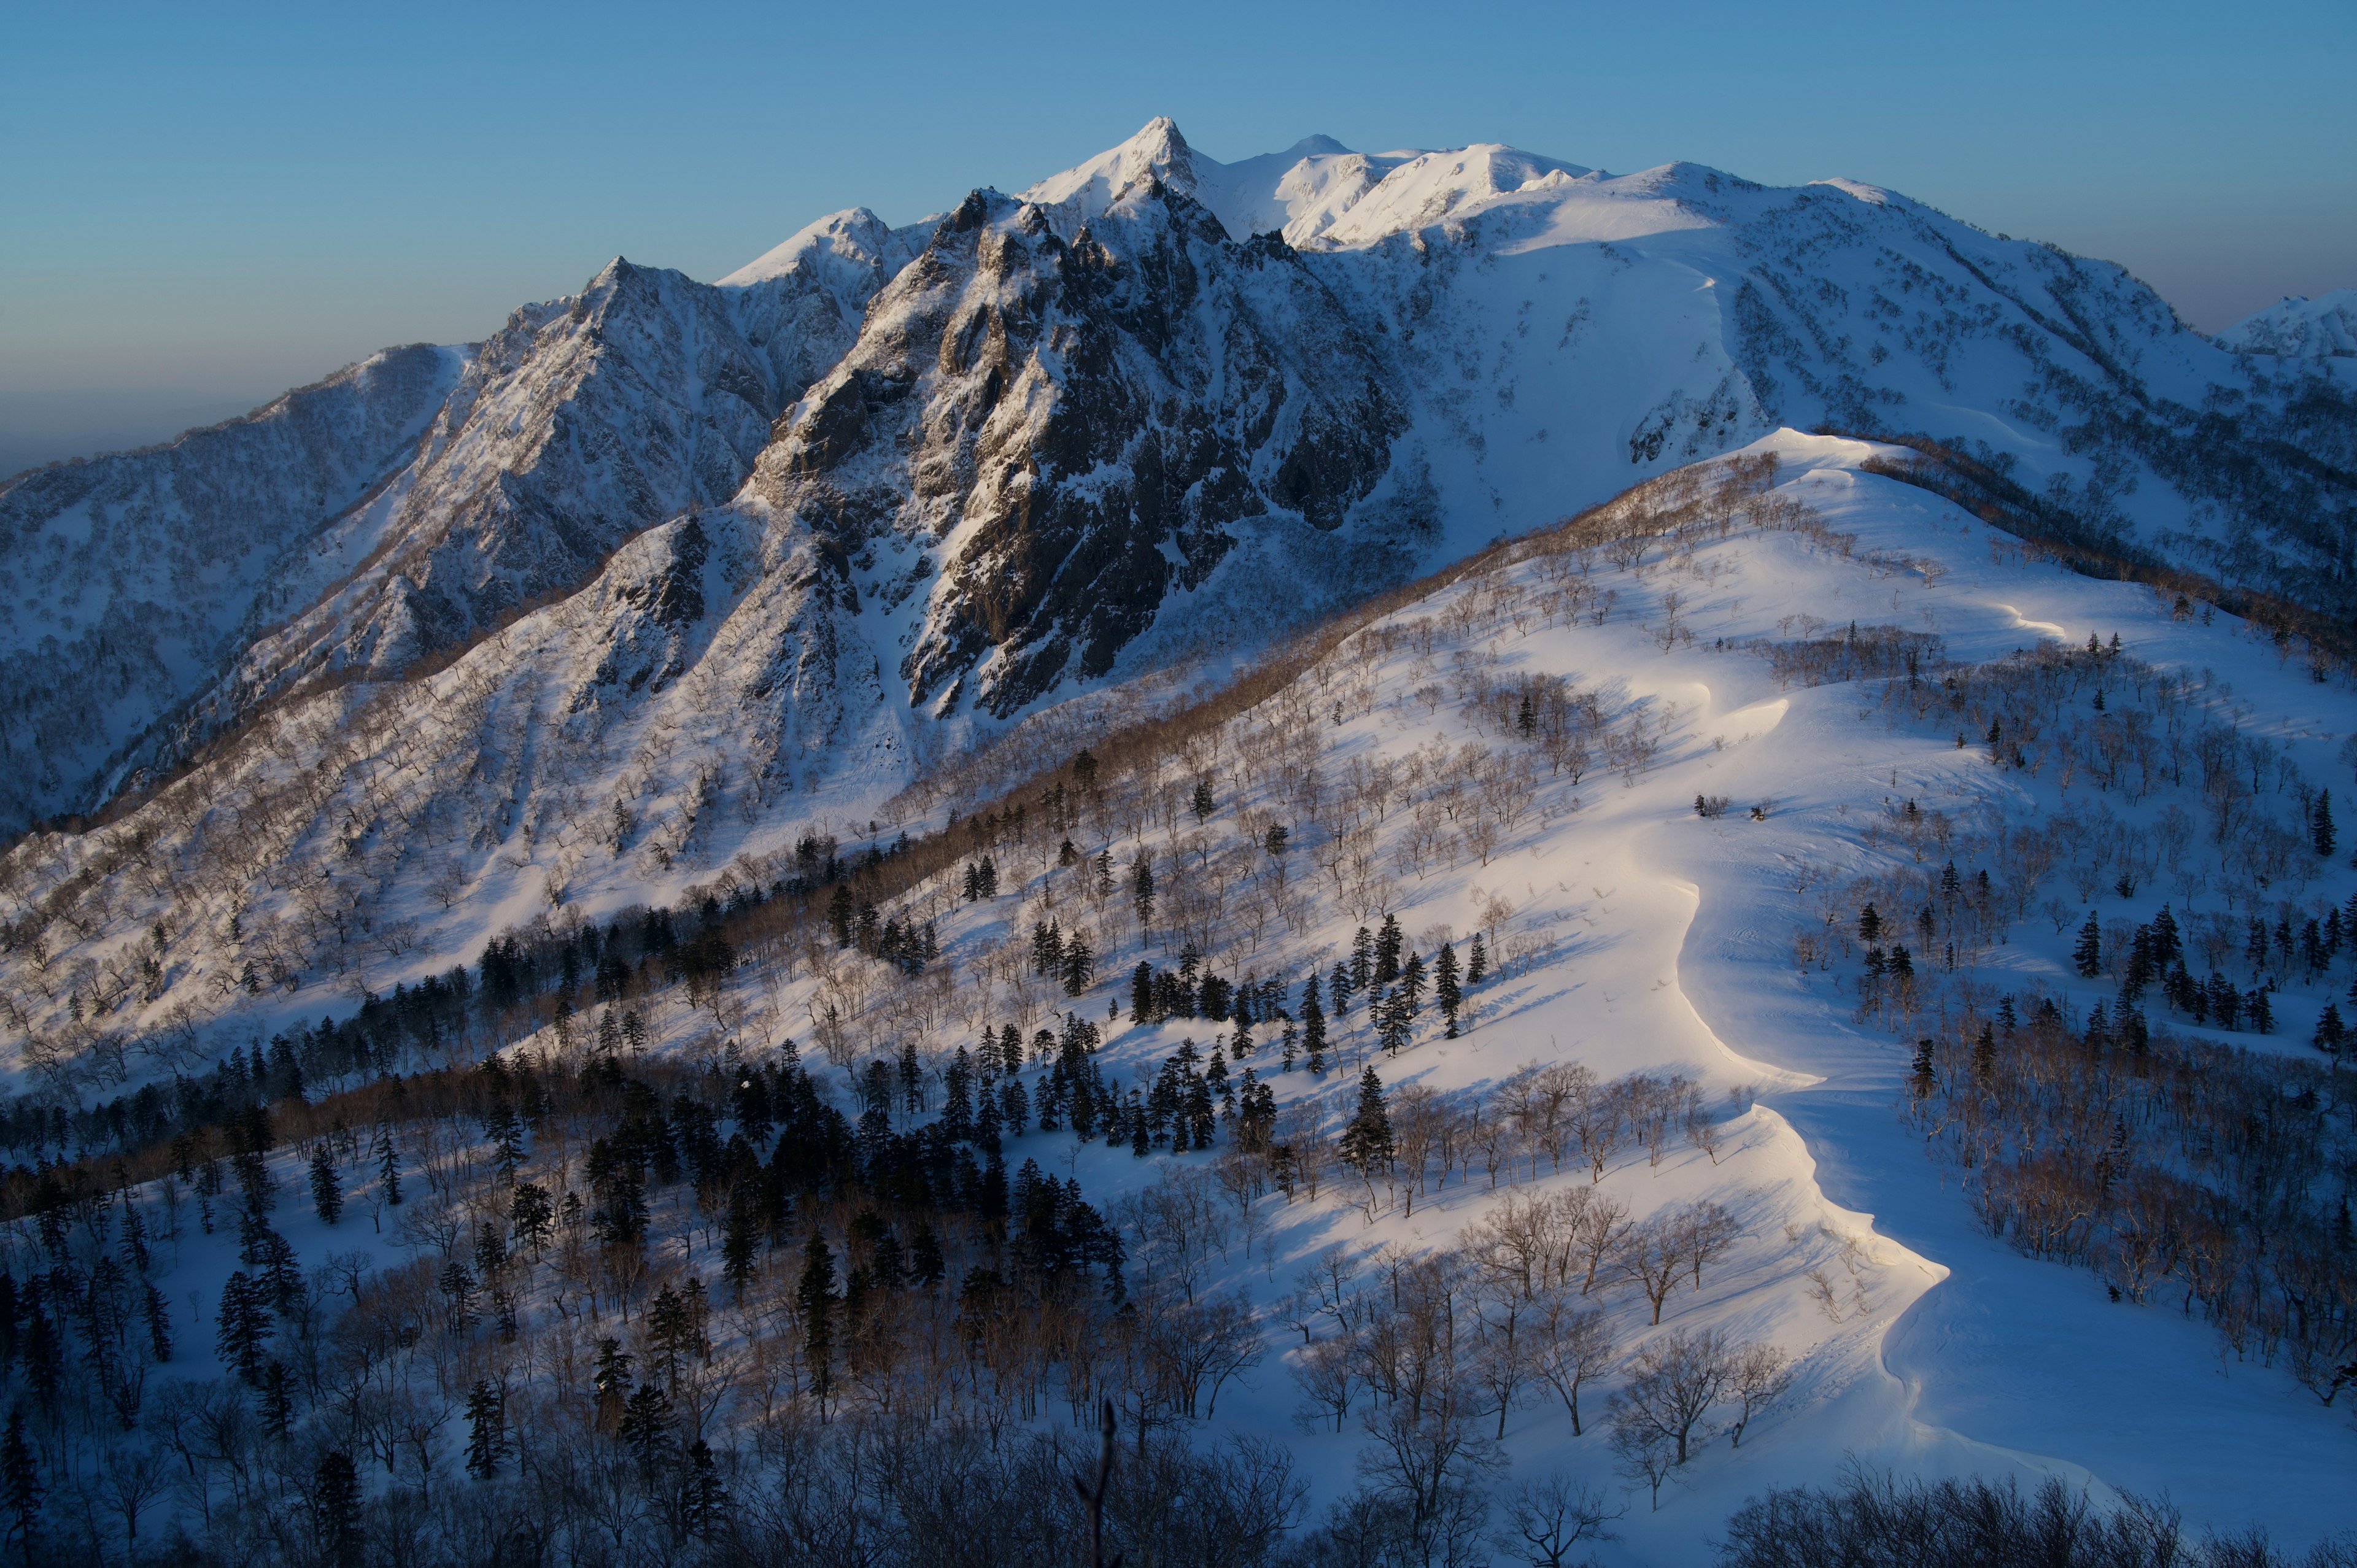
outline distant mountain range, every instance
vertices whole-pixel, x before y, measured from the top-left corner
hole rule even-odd
[[[315,725],[410,810],[449,814],[468,877],[564,820],[587,828],[568,878],[647,853],[695,862],[832,811],[864,812],[935,757],[1075,694],[1236,652],[1478,546],[1781,426],[1927,435],[1988,463],[2086,539],[2168,558],[2345,618],[2357,614],[2357,423],[2347,294],[2281,306],[2211,341],[2121,268],[1980,231],[1894,193],[1845,179],[1777,189],[1689,163],[1620,177],[1497,145],[1366,156],[1322,137],[1229,166],[1205,158],[1160,119],[1125,143],[1012,196],[977,189],[949,213],[896,230],[862,208],[828,216],[714,285],[616,259],[576,295],[522,308],[481,344],[392,349],[243,417],[147,450],[49,467],[0,485],[0,827],[95,809],[180,775],[210,748],[224,781],[253,763],[254,725]],[[291,855],[351,813],[324,801],[275,830]],[[366,703],[404,761],[353,737],[352,705]]]

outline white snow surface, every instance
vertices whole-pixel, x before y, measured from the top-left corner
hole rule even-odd
[[[1803,1358],[1798,1397],[1733,1448],[1712,1441],[1650,1511],[1637,1492],[1602,1562],[1669,1567],[1700,1562],[1729,1511],[1770,1485],[1828,1482],[1851,1459],[1919,1474],[2056,1475],[2101,1500],[2112,1487],[2166,1492],[2195,1526],[2264,1523],[2287,1546],[2349,1526],[2357,1432],[2275,1369],[2222,1357],[2212,1329],[2170,1306],[2113,1304],[2094,1273],[2026,1260],[1977,1229],[1960,1192],[1897,1114],[1909,1044],[1857,1021],[1837,977],[1795,972],[1789,934],[1811,917],[1793,892],[1796,866],[1850,873],[1878,861],[1860,829],[1904,798],[1963,817],[2020,822],[2065,807],[2150,815],[2087,784],[1991,769],[1978,748],[1889,722],[1872,697],[1846,684],[1781,689],[1741,643],[1860,622],[1937,632],[1956,659],[1993,659],[2037,639],[2119,636],[2129,652],[2166,670],[2231,682],[2233,710],[2316,780],[2344,780],[2337,749],[2357,728],[2357,693],[2314,681],[2231,617],[2181,618],[2144,588],[2069,575],[1923,492],[1860,470],[1869,444],[1775,431],[1750,446],[1782,458],[1776,493],[1855,539],[1747,531],[1646,572],[1595,564],[1594,588],[1619,596],[1609,619],[1485,614],[1477,579],[1398,610],[1395,621],[1437,617],[1443,640],[1430,659],[1341,650],[1313,676],[1315,703],[1355,693],[1335,743],[1348,759],[1394,764],[1480,738],[1447,701],[1433,708],[1415,690],[1464,654],[1495,655],[1503,671],[1557,672],[1654,714],[1663,746],[1641,778],[1539,779],[1532,813],[1484,865],[1468,855],[1401,877],[1394,908],[1419,949],[1492,919],[1504,973],[1483,988],[1474,1030],[1376,1063],[1388,1085],[1464,1091],[1532,1061],[1578,1060],[1607,1079],[1635,1069],[1684,1072],[1727,1118],[1717,1160],[1681,1147],[1655,1165],[1626,1153],[1603,1179],[1639,1211],[1709,1196],[1737,1210],[1747,1239],[1695,1291],[1674,1296],[1664,1329],[1718,1326]],[[1322,1246],[1446,1246],[1499,1200],[1477,1180],[1369,1218],[1343,1197],[1268,1208],[1266,1249],[1231,1256],[1222,1280],[1269,1305]],[[511,837],[447,917],[416,897],[399,911],[423,923],[413,954],[371,966],[370,987],[440,968],[532,908],[557,838]],[[1539,1402],[1513,1414],[1505,1444],[1518,1477],[1557,1468],[1616,1490],[1599,1423],[1575,1439],[1559,1407]],[[1064,873],[1009,865],[1002,897],[943,920],[944,961],[959,962],[1046,917]],[[1217,1429],[1286,1434],[1297,1400],[1282,1356],[1292,1337],[1272,1323],[1270,1359],[1220,1399]],[[1161,1164],[1035,1132],[1008,1151],[1072,1173],[1098,1203],[1149,1180]],[[2076,991],[2061,938],[2033,918],[1983,960],[1990,986]],[[1347,947],[1351,922],[1327,902],[1317,924],[1214,959],[1223,970],[1296,973]],[[1105,1046],[1108,1075],[1124,1081],[1210,1025],[1120,1026]],[[1308,1432],[1286,1439],[1325,1499],[1347,1484],[1359,1434]],[[746,999],[748,1043],[804,1032],[813,981]],[[1364,1025],[1323,1083],[1260,1060],[1285,1101],[1308,1095],[1346,1115]],[[562,918],[675,891],[684,875],[590,880]],[[227,1014],[223,1032],[262,1031],[330,1004],[318,984]],[[777,823],[727,814],[708,860],[783,847]],[[2235,1043],[2298,1051],[2327,992],[2286,994],[2278,1038]],[[544,611],[507,634],[524,648],[553,648],[565,631]],[[1140,954],[1103,946],[1093,1010]],[[2345,899],[2357,874],[2330,866],[2294,896]],[[226,1269],[193,1246],[168,1297]],[[2098,908],[2142,920],[2169,895],[2151,889]],[[1839,1283],[1838,1322],[1811,1298],[1811,1269]],[[444,706],[469,689],[478,651],[441,678]],[[716,591],[744,547],[716,540],[706,584]],[[673,1007],[656,1025],[680,1048],[701,1028]],[[1614,1305],[1624,1344],[1647,1336],[1641,1305]],[[1733,796],[1727,819],[1697,820],[1696,793]],[[288,1225],[307,1260],[339,1238]],[[8,985],[29,997],[24,960],[9,958]],[[1722,1097],[1757,1085],[1755,1110]],[[1585,1180],[1566,1171],[1524,1192]],[[1088,918],[1066,889],[1063,918]]]

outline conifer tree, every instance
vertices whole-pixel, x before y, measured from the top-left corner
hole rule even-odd
[[[217,1317],[217,1349],[220,1359],[249,1384],[258,1384],[262,1370],[262,1344],[270,1330],[269,1313],[257,1283],[242,1271],[233,1271],[223,1284]]]
[[[1885,925],[1873,903],[1869,901],[1861,910],[1857,924],[1858,938],[1861,942],[1869,945],[1878,944]]]
[[[1190,802],[1192,811],[1199,822],[1206,822],[1215,813],[1217,807],[1213,797],[1209,776],[1198,779]]]
[[[357,1467],[349,1451],[333,1448],[321,1455],[315,1467],[310,1498],[313,1528],[317,1543],[320,1561],[333,1568],[355,1568],[361,1562],[361,1495]]]
[[[1462,999],[1458,960],[1451,943],[1444,942],[1434,965],[1434,999],[1446,1022],[1445,1038],[1458,1038],[1458,1013]]]
[[[274,1358],[264,1363],[258,1391],[257,1408],[264,1432],[275,1441],[284,1442],[289,1434],[294,1412],[293,1381],[285,1365]]]
[[[17,1544],[26,1563],[34,1562],[43,1494],[37,1458],[27,1436],[24,1411],[17,1407],[10,1412],[4,1437],[0,1437],[0,1502],[5,1502],[8,1517],[8,1538]]]
[[[638,1387],[626,1400],[616,1434],[631,1449],[643,1471],[651,1472],[671,1441],[673,1415],[671,1401],[659,1384],[651,1379]]]
[[[1404,941],[1404,935],[1394,914],[1386,912],[1374,942],[1372,983],[1378,986],[1390,984],[1400,976]]]
[[[1325,1015],[1319,1001],[1318,975],[1313,972],[1304,983],[1302,1004],[1301,1043],[1308,1070],[1320,1074],[1324,1071],[1327,1037]]]
[[[2075,971],[2083,979],[2094,979],[2102,971],[2102,933],[2098,916],[2091,911],[2078,936],[2072,953]]]
[[[333,1158],[326,1144],[322,1142],[315,1147],[309,1164],[309,1179],[317,1214],[323,1222],[332,1227],[339,1222],[344,1203]]]
[[[469,1431],[466,1465],[468,1471],[481,1480],[496,1475],[507,1447],[504,1427],[503,1400],[493,1382],[488,1378],[479,1380],[471,1386],[465,1412]]]
[[[536,1183],[521,1183],[514,1188],[510,1203],[510,1219],[513,1233],[526,1240],[538,1256],[554,1223],[554,1212],[553,1201],[545,1189]]]
[[[804,1360],[812,1395],[818,1401],[823,1420],[826,1398],[832,1388],[834,1348],[833,1316],[836,1273],[833,1254],[822,1235],[814,1228],[806,1245],[804,1263],[797,1286],[797,1304],[802,1319]],[[1003,1189],[1004,1166],[997,1165]]]
[[[945,1276],[946,1265],[938,1238],[928,1219],[919,1217],[909,1246],[909,1276],[912,1283],[921,1287],[929,1288],[939,1283]]]
[[[600,1339],[593,1376],[593,1391],[599,1428],[609,1433],[617,1430],[634,1381],[630,1369],[632,1357],[621,1348],[619,1340],[612,1337]]]
[[[524,1156],[522,1124],[513,1107],[504,1097],[495,1101],[484,1119],[485,1133],[492,1148],[493,1163],[503,1182],[512,1183]]]
[[[1156,885],[1152,868],[1152,854],[1141,848],[1134,863],[1132,877],[1132,893],[1138,923],[1142,933],[1150,929],[1153,919],[1156,894]]]
[[[160,1289],[151,1282],[145,1286],[143,1310],[149,1335],[151,1355],[159,1365],[171,1362],[174,1348],[168,1306]]]
[[[1372,1065],[1362,1069],[1358,1109],[1339,1144],[1341,1158],[1369,1177],[1378,1166],[1388,1167],[1396,1149],[1381,1080]]]
[[[719,1530],[728,1498],[708,1443],[699,1436],[690,1445],[686,1455],[687,1475],[681,1495],[682,1519],[688,1532],[698,1540],[709,1540]]]
[[[1426,965],[1419,953],[1410,952],[1401,970],[1397,989],[1405,1008],[1405,1016],[1411,1021],[1419,1015],[1421,999],[1427,982]]]
[[[2338,1057],[2347,1041],[2347,1029],[2337,1004],[2328,1002],[2319,1015],[2312,1041],[2318,1048]]]
[[[2329,858],[2333,852],[2336,840],[2335,827],[2330,805],[2330,789],[2319,791],[2312,808],[2310,824],[2312,846],[2319,856]]]
[[[390,1125],[379,1124],[373,1146],[377,1158],[384,1201],[388,1206],[399,1206],[402,1202],[398,1151]]]
[[[1479,984],[1488,976],[1489,961],[1482,933],[1477,930],[1471,938],[1464,983],[1469,986]]]
[[[748,1182],[740,1180],[730,1191],[722,1247],[722,1278],[735,1288],[737,1301],[742,1302],[746,1289],[758,1273],[759,1249],[752,1197]]]
[[[1916,1100],[1921,1101],[1929,1097],[1936,1084],[1933,1057],[1933,1041],[1927,1036],[1919,1039],[1912,1061],[1910,1082],[1910,1091]]]

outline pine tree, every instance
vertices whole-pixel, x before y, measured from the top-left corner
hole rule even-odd
[[[1370,1178],[1377,1166],[1388,1167],[1394,1156],[1395,1145],[1381,1080],[1372,1065],[1362,1070],[1358,1110],[1340,1141],[1340,1153],[1344,1161]]]
[[[938,1238],[928,1219],[919,1217],[909,1246],[909,1273],[912,1283],[929,1288],[939,1283],[945,1277],[946,1264]]]
[[[1404,936],[1394,914],[1386,913],[1374,942],[1372,983],[1378,986],[1389,984],[1400,977]]]
[[[5,1502],[9,1522],[8,1538],[17,1542],[25,1562],[33,1563],[43,1494],[36,1455],[26,1436],[26,1417],[21,1408],[11,1409],[4,1437],[0,1437],[0,1502]]]
[[[1434,966],[1434,999],[1446,1022],[1445,1038],[1457,1038],[1459,1035],[1458,1017],[1462,997],[1459,983],[1458,961],[1451,943],[1444,942]]]
[[[630,1354],[621,1349],[619,1339],[610,1337],[600,1339],[593,1376],[593,1390],[599,1429],[609,1433],[617,1430],[633,1384]]]
[[[495,1101],[484,1120],[485,1132],[493,1150],[493,1163],[503,1182],[512,1183],[524,1156],[522,1124],[512,1106],[503,1098]]]
[[[1410,952],[1399,974],[1397,992],[1404,1004],[1406,1018],[1412,1020],[1419,1015],[1421,998],[1427,982],[1426,965],[1419,953]]]
[[[1858,938],[1861,943],[1871,945],[1878,944],[1883,929],[1884,923],[1874,905],[1869,900],[1861,910],[1857,924]]]
[[[687,1477],[681,1494],[682,1519],[690,1535],[707,1541],[720,1529],[728,1498],[719,1476],[715,1457],[706,1441],[699,1436],[687,1450]]]
[[[1210,779],[1207,776],[1199,779],[1194,789],[1190,803],[1192,811],[1199,822],[1207,822],[1217,810],[1211,785]]]
[[[362,1558],[362,1536],[361,1527],[361,1492],[357,1468],[350,1452],[336,1448],[321,1455],[315,1467],[310,1500],[313,1525],[321,1561],[334,1568],[357,1568]]]
[[[263,1369],[262,1343],[270,1331],[269,1311],[258,1283],[242,1271],[233,1271],[223,1284],[217,1317],[217,1352],[221,1359],[250,1385],[258,1384]]]
[[[1301,1043],[1308,1070],[1320,1074],[1324,1071],[1327,1045],[1326,1018],[1319,1000],[1318,977],[1314,971],[1305,982],[1302,1000]]]
[[[748,1182],[740,1179],[730,1193],[722,1248],[722,1278],[734,1287],[737,1300],[741,1303],[746,1290],[759,1272],[759,1242],[756,1231],[753,1197]]]
[[[2072,953],[2075,971],[2083,979],[2093,979],[2100,974],[2102,967],[2102,932],[2098,917],[2091,911],[2078,936]]]
[[[1061,978],[1067,996],[1079,997],[1088,990],[1092,979],[1093,954],[1085,940],[1076,932],[1064,945],[1061,966]]]
[[[275,1441],[285,1441],[292,1423],[294,1406],[292,1380],[285,1365],[274,1358],[264,1365],[258,1391],[257,1408],[264,1432]]]
[[[510,1219],[513,1233],[525,1239],[532,1246],[537,1258],[554,1220],[554,1203],[546,1190],[536,1183],[520,1183],[513,1190],[511,1200]]]
[[[174,1343],[170,1325],[170,1313],[163,1293],[152,1282],[145,1285],[143,1309],[150,1341],[150,1354],[157,1364],[170,1363],[173,1356]]]
[[[821,1234],[813,1230],[806,1245],[804,1264],[797,1286],[797,1304],[802,1318],[804,1359],[813,1396],[819,1402],[823,1420],[825,1400],[832,1388],[834,1337],[832,1318],[837,1273],[833,1255]],[[1004,1165],[998,1165],[1002,1181]]]
[[[496,1474],[507,1447],[504,1427],[503,1398],[490,1379],[479,1379],[471,1386],[465,1412],[469,1430],[466,1465],[468,1471],[479,1478],[487,1479]]]
[[[309,1179],[317,1214],[322,1221],[331,1227],[338,1223],[344,1204],[333,1157],[326,1144],[322,1142],[315,1147],[309,1164]]]
[[[660,1385],[651,1379],[634,1391],[626,1402],[616,1434],[632,1450],[643,1470],[651,1471],[657,1459],[668,1446],[673,1434],[673,1413],[672,1402]]]
[[[1156,895],[1156,884],[1153,873],[1151,852],[1141,849],[1134,862],[1132,876],[1132,893],[1139,926],[1142,933],[1152,926]]]
[[[390,1125],[379,1124],[373,1146],[378,1160],[384,1200],[388,1206],[399,1206],[402,1202],[399,1163],[397,1147]]]
[[[2335,827],[2330,805],[2330,792],[2327,789],[2319,793],[2311,811],[2311,842],[2316,854],[2320,857],[2330,857],[2333,852],[2336,840]]]
[[[1489,961],[1482,933],[1477,930],[1471,940],[1464,983],[1469,986],[1480,984],[1488,976]]]

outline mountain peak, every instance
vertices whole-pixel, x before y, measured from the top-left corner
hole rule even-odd
[[[1156,116],[1128,139],[1084,162],[1039,181],[1019,193],[1018,199],[1045,207],[1076,204],[1082,218],[1092,218],[1105,209],[1124,192],[1150,177],[1173,188],[1193,195],[1198,184],[1197,157],[1174,121],[1167,116]]]
[[[802,267],[839,259],[870,270],[881,263],[889,233],[882,220],[867,208],[859,206],[828,214],[809,224],[749,263],[716,281],[721,287],[744,287],[783,275]]]

